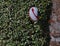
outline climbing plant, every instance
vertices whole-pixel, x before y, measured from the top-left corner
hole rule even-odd
[[[50,12],[51,6],[50,8],[51,0],[0,0],[0,46],[45,46],[46,45],[47,46],[48,45],[48,41],[46,40],[50,39],[48,37],[48,32],[49,34],[48,29],[47,25],[48,27],[48,21],[47,23],[48,19],[49,14],[50,16]],[[28,15],[29,10],[30,6],[31,6],[34,5],[38,8],[40,14],[39,16],[39,20],[36,24],[36,22],[31,22],[31,21]]]

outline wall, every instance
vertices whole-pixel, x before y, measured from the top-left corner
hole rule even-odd
[[[50,34],[51,38],[50,43],[51,46],[60,46],[60,0],[52,0],[53,4],[52,11],[52,15],[50,17],[50,21],[51,19],[50,24],[52,24],[48,27],[50,27]]]

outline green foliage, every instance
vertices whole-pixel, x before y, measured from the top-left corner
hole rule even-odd
[[[46,44],[47,45],[48,44],[46,40],[48,36],[46,32],[44,32],[44,33],[43,35],[43,31],[48,31],[47,30],[43,30],[45,26],[41,23],[43,23],[46,24],[44,23],[47,19],[47,16],[46,11],[48,11],[49,10],[51,1],[49,0],[39,0],[41,1],[35,0],[0,0],[0,46],[42,46]],[[36,23],[34,22],[33,24],[29,18],[28,13],[29,9],[31,5],[35,5],[39,10],[41,15],[40,16],[40,20]],[[48,8],[46,7],[49,6]]]

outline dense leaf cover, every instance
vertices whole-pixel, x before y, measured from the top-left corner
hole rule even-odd
[[[49,37],[49,32],[48,25],[49,25],[47,21],[48,21],[48,18],[50,14],[51,9],[50,11],[51,5],[50,7],[51,1],[52,0],[0,0],[0,46],[47,46],[48,45]],[[39,21],[37,22],[32,22],[29,17],[28,14],[28,13],[30,6],[31,6],[34,5],[38,8],[40,14],[39,17]]]

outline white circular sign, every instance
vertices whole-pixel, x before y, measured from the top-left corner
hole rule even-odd
[[[31,7],[29,10],[29,17],[32,19],[30,20],[37,21],[38,19],[38,9],[35,7]]]

